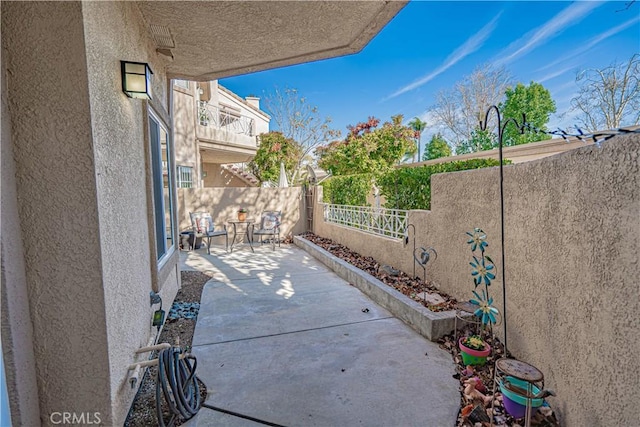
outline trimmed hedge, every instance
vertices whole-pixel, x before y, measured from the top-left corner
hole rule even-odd
[[[368,205],[366,199],[372,188],[373,174],[358,174],[356,175],[334,176],[322,182],[323,192],[323,199],[325,203],[345,205],[364,206]]]
[[[464,161],[456,161],[412,168],[398,168],[377,178],[376,183],[380,189],[380,194],[386,198],[386,207],[408,210],[415,209],[430,209],[431,197],[431,183],[430,179],[433,174],[481,168],[499,166],[499,161],[494,159],[472,159]],[[502,164],[510,164],[511,160],[504,160]]]

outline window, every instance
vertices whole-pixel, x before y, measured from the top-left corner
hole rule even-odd
[[[171,152],[171,143],[166,126],[150,111],[149,118],[153,182],[153,200],[155,227],[155,234],[157,253],[157,259],[160,260],[169,253],[174,241],[173,232],[174,192],[172,188],[173,170]]]
[[[174,81],[174,85],[188,90],[190,82],[186,80],[183,80],[177,79],[175,80]]]
[[[193,188],[193,168],[185,166],[177,166],[177,188]]]

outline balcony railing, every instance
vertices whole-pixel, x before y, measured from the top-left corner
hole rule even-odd
[[[397,239],[404,239],[407,228],[407,210],[392,209],[330,204],[324,204],[324,221],[356,229],[365,232]]]
[[[233,111],[222,109],[216,106],[210,105],[206,102],[200,101],[198,105],[198,115],[200,125],[207,126],[211,126],[220,129],[226,130],[233,133],[242,134],[250,136],[253,136],[253,118],[239,114]]]

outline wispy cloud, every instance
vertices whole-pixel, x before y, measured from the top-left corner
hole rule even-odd
[[[445,62],[435,70],[410,84],[405,86],[383,99],[383,101],[396,97],[402,94],[419,87],[427,83],[481,47],[495,29],[498,20],[502,13],[501,12],[475,34],[467,40],[446,58]]]
[[[623,31],[634,24],[640,22],[640,15],[639,15],[594,37],[585,44],[574,50],[570,54],[540,68],[538,72],[552,67],[566,61],[574,58],[588,51],[598,44],[607,39]]]
[[[555,78],[562,75],[571,70],[575,68],[575,66],[571,66],[560,70],[554,71],[548,74],[541,78],[536,80],[536,82],[540,84]]]
[[[524,55],[530,51],[543,44],[549,39],[554,37],[565,29],[578,23],[602,3],[598,2],[587,1],[585,2],[575,2],[560,12],[544,25],[529,33],[512,43],[501,53],[495,63],[499,66],[507,64],[519,57]],[[512,54],[506,54],[513,50]]]

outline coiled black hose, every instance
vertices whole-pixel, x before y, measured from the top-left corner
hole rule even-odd
[[[196,375],[197,359],[191,355],[180,358],[182,351],[178,346],[162,350],[158,355],[158,376],[156,386],[156,408],[159,427],[165,427],[161,406],[161,398],[163,394],[171,415],[168,426],[171,427],[175,424],[176,416],[180,416],[185,420],[192,418],[198,411],[200,407],[200,394]]]
[[[176,421],[176,417],[180,416],[185,420],[191,419],[200,410],[200,393],[196,373],[197,361],[194,355],[188,354],[181,358],[182,349],[177,346],[162,350],[158,355],[158,374],[156,386],[156,410],[159,427],[173,427]],[[202,406],[210,409],[256,422],[265,425],[275,427],[284,427],[284,426],[225,409],[202,403]],[[169,422],[165,425],[161,406],[162,395],[167,403],[171,416]]]

